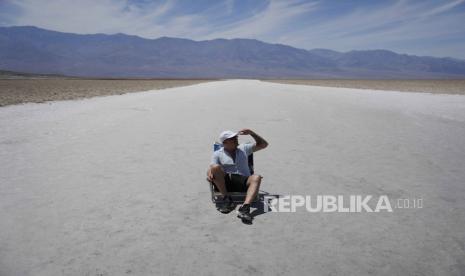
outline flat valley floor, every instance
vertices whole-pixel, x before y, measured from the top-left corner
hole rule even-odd
[[[0,110],[0,275],[218,275],[428,275],[464,275],[465,269],[465,96],[282,84],[252,80],[231,80],[204,83],[167,89],[76,100],[3,106]],[[261,191],[279,195],[338,195],[387,196],[392,202],[393,212],[368,213],[308,212],[303,207],[292,213],[263,213],[254,209],[255,218],[252,225],[245,225],[232,213],[225,215],[218,212],[210,200],[210,192],[205,178],[215,140],[222,130],[250,128],[269,141],[269,148],[255,153],[255,171],[264,176]],[[398,200],[422,198],[423,208],[395,208]],[[240,142],[252,141],[250,137],[240,136]]]

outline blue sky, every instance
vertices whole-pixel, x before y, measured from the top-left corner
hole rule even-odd
[[[271,43],[281,43],[304,49],[325,48],[340,51],[375,49],[385,49],[408,54],[436,56],[447,56],[465,59],[465,0],[439,1],[435,0],[413,1],[348,1],[341,0],[313,1],[291,0],[286,1],[262,0],[221,0],[215,1],[199,0],[195,1],[167,0],[159,1],[137,0],[46,0],[42,1],[30,0],[0,0],[0,26],[30,25],[53,30],[83,34],[96,33],[124,33],[149,38],[165,36],[187,38],[197,40],[208,40],[218,38],[252,38]]]

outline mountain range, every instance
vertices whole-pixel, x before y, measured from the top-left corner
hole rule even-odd
[[[465,78],[465,60],[400,54],[386,50],[375,50],[340,52],[324,49],[304,50],[281,44],[271,44],[252,39],[219,39],[200,41],[178,38],[163,37],[155,39],[149,39],[123,34],[92,34],[84,35],[52,31],[29,26],[17,26],[13,27],[0,27],[0,69],[5,70],[39,74],[52,74],[85,77],[142,78],[276,78],[317,79],[327,78],[370,79],[413,79],[436,78]]]

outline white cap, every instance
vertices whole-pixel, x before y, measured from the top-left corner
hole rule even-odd
[[[238,132],[234,132],[229,130],[225,130],[227,131],[224,131],[220,134],[219,139],[222,144],[226,139],[232,138],[238,135]]]

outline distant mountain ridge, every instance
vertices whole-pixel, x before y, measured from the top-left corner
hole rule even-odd
[[[164,37],[153,39],[147,39],[136,36],[121,34],[97,34],[83,35],[51,31],[38,28],[26,27],[0,27],[0,69],[39,74],[53,74],[86,77],[130,77],[153,78],[299,78],[304,79],[327,78],[405,79],[420,78],[465,78],[465,61],[451,58],[424,57],[401,54],[385,50],[353,51],[343,53],[325,49],[304,50],[281,44],[271,44],[251,39],[218,39],[206,41],[195,41],[187,39]]]
[[[4,70],[0,70],[0,79],[12,79],[31,78],[69,78],[67,77],[62,75],[50,74],[39,74],[20,72],[8,71]]]

